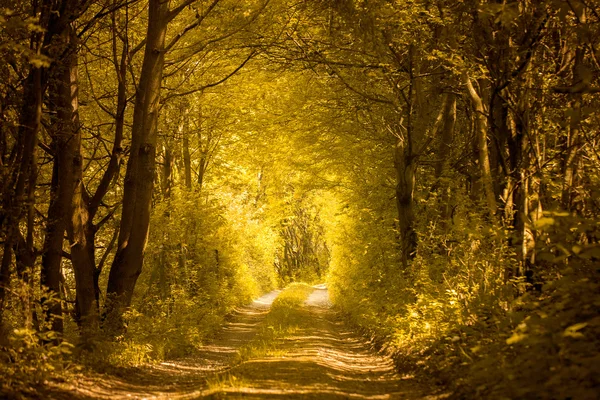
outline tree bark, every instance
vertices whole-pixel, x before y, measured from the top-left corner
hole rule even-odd
[[[1,262],[0,267],[0,329],[3,325],[3,321],[5,305],[7,296],[6,295],[11,283],[10,267],[12,263],[12,243],[6,240],[3,246],[3,253]]]
[[[163,160],[162,171],[161,184],[162,194],[164,199],[169,199],[171,196],[172,183],[173,155],[172,149],[171,149],[169,144],[167,143],[163,150]]]
[[[414,147],[420,137],[420,124],[415,123],[415,115],[424,115],[419,107],[423,102],[422,96],[419,89],[421,85],[418,79],[414,78],[415,64],[415,46],[411,45],[408,52],[409,56],[409,82],[407,94],[399,93],[398,98],[404,98],[405,102],[403,109],[406,126],[398,136],[394,148],[393,159],[396,176],[395,196],[398,215],[398,223],[401,266],[407,271],[409,261],[415,256],[417,245],[417,236],[413,226],[414,222],[413,204],[414,200],[414,190],[416,177],[417,157]],[[417,105],[415,113],[415,104]]]
[[[561,200],[561,205],[566,211],[574,211],[574,205],[577,170],[579,160],[578,153],[582,145],[580,135],[581,114],[582,104],[582,93],[574,93],[571,101],[569,110],[570,114],[568,117],[569,123],[567,130],[567,135],[562,144],[563,155],[561,166],[563,178]],[[584,59],[585,49],[580,43],[575,52],[575,61],[573,65],[573,85],[583,81],[582,71],[584,67]]]
[[[41,123],[43,90],[45,79],[42,78],[42,69],[33,67],[24,83],[22,110],[21,109],[14,161],[10,166],[12,171],[7,176],[3,186],[3,209],[6,213],[3,217],[3,225],[6,230],[6,236],[0,272],[0,313],[3,314],[6,296],[6,290],[10,284],[10,267],[12,259],[12,253],[17,246],[23,246],[19,242],[20,231],[19,226],[26,206],[24,197],[26,193],[32,193],[36,184],[35,179],[37,138]],[[28,208],[33,209],[32,202]],[[33,233],[29,232],[28,237]]]
[[[464,82],[475,113],[475,128],[477,139],[478,159],[481,176],[481,180],[487,205],[488,212],[493,219],[497,209],[490,167],[487,140],[487,124],[484,107],[481,98],[477,93],[468,75],[464,73]]]
[[[94,328],[98,321],[96,288],[94,283],[95,263],[95,253],[94,238],[95,232],[88,207],[89,196],[86,191],[83,180],[83,158],[81,152],[81,132],[79,128],[78,113],[78,85],[77,56],[73,55],[70,66],[69,80],[70,94],[70,99],[74,123],[74,129],[70,146],[73,152],[72,161],[72,189],[70,213],[67,228],[71,251],[71,259],[74,271],[76,286],[76,314],[78,322],[84,332],[89,328]],[[72,42],[77,40],[73,32]]]
[[[514,276],[526,276],[531,267],[528,257],[534,243],[534,237],[529,222],[529,180],[528,176],[529,160],[527,149],[527,138],[532,136],[529,131],[529,120],[528,115],[530,106],[527,93],[523,92],[519,95],[519,102],[514,112],[512,134],[509,140],[510,177],[509,177],[512,195],[513,208],[512,213],[512,222],[515,239],[513,244],[516,251],[518,263],[514,271]]]
[[[103,266],[96,263],[96,235],[99,228],[93,221],[97,213],[102,200],[108,191],[118,172],[123,152],[121,145],[123,140],[125,113],[127,102],[126,82],[128,47],[127,39],[124,40],[120,60],[116,58],[116,19],[113,13],[113,42],[115,58],[114,62],[118,80],[116,113],[115,122],[115,135],[109,163],[93,196],[88,195],[83,180],[83,163],[79,162],[75,164],[74,179],[75,188],[72,201],[72,213],[69,226],[69,239],[71,247],[72,262],[76,280],[76,318],[83,332],[96,329],[98,322],[100,297],[99,278]],[[79,142],[77,154],[81,154]],[[105,251],[110,252],[110,246]]]
[[[62,59],[60,65],[56,65],[50,81],[50,94],[48,107],[52,110],[54,116],[48,129],[52,140],[52,148],[54,156],[50,203],[48,210],[48,219],[42,259],[41,284],[49,290],[51,298],[47,301],[48,315],[52,320],[52,330],[62,333],[62,309],[60,299],[61,266],[62,260],[64,235],[67,228],[70,215],[74,189],[74,166],[82,161],[79,152],[79,130],[77,112],[77,76],[76,35],[72,27],[69,25],[62,35],[65,55]]]
[[[207,170],[208,162],[207,156],[205,152],[201,150],[202,151],[201,156],[199,161],[198,174],[197,182],[198,186],[198,192],[202,191],[206,170]]]
[[[406,145],[405,140],[399,139],[396,144],[394,151],[394,165],[396,173],[396,201],[398,216],[400,239],[400,245],[401,261],[404,268],[407,269],[409,260],[413,258],[417,247],[417,236],[413,226],[414,224],[414,213],[413,208],[415,183],[416,179],[416,167],[415,158],[411,151],[410,147]]]
[[[435,165],[435,175],[438,180],[442,180],[439,201],[440,207],[440,219],[444,225],[449,218],[451,213],[450,195],[451,187],[443,181],[445,177],[447,180],[448,166],[451,154],[452,146],[454,139],[454,131],[456,119],[456,95],[449,92],[443,102],[441,127],[439,135],[440,139],[438,147],[438,155],[439,159]]]
[[[29,275],[33,266],[36,256],[33,246],[33,224],[35,188],[37,177],[36,152],[39,131],[41,126],[42,104],[48,80],[49,72],[56,68],[56,62],[49,68],[32,66],[24,83],[18,133],[7,176],[2,185],[3,199],[3,209],[7,213],[2,217],[6,232],[5,246],[0,273],[0,285],[6,290],[10,277],[11,251],[15,253],[18,274],[21,280]],[[63,35],[74,15],[72,9],[68,6],[60,12],[56,9],[62,5],[45,0],[35,4],[32,13],[35,17],[39,16],[38,25],[43,28],[43,32],[33,32],[31,39],[31,50],[47,56],[56,58],[61,56],[64,49]],[[23,238],[19,225],[27,209],[27,237]],[[3,309],[6,293],[4,289],[0,293],[0,305]],[[81,2],[80,7],[85,8],[85,2]]]
[[[154,180],[160,90],[164,64],[164,50],[167,27],[169,19],[169,3],[158,0],[149,0],[147,39],[140,80],[137,90],[133,125],[131,154],[128,161],[118,248],[110,271],[107,289],[107,314],[116,324],[113,328],[122,329],[121,319],[122,313],[130,304],[137,279],[141,272],[148,233]]]
[[[452,93],[446,95],[446,98],[443,102],[443,106],[442,127],[439,131],[439,135],[440,139],[438,147],[438,159],[435,165],[435,175],[437,179],[443,176],[447,173],[448,163],[450,153],[454,138],[454,130],[456,119],[456,95]]]
[[[191,159],[188,126],[189,105],[186,104],[181,107],[181,117],[179,122],[178,131],[179,135],[182,139],[182,149],[184,172],[185,186],[188,191],[192,191],[192,182]]]

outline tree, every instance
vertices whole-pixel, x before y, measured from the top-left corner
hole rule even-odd
[[[167,51],[176,51],[176,45],[192,31],[202,25],[203,21],[221,5],[221,0],[213,0],[173,37],[167,43],[167,31],[169,24],[189,6],[193,5],[195,1],[186,1],[171,9],[168,3],[151,0],[148,6],[148,23],[145,50],[139,82],[136,89],[136,98],[133,113],[133,124],[131,149],[127,167],[117,251],[110,272],[106,295],[111,298],[108,308],[108,314],[114,314],[118,320],[124,308],[130,305],[136,281],[142,269],[144,252],[148,234],[154,177],[160,106],[160,96],[165,64],[165,55]],[[254,13],[249,14],[248,20],[251,21],[257,17],[268,2],[259,2]],[[213,42],[235,34],[241,30],[235,28],[221,36],[213,38]]]

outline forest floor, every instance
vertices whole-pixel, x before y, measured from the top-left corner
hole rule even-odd
[[[43,395],[48,399],[152,399],[245,398],[265,399],[269,398],[294,399],[438,399],[446,397],[437,388],[418,382],[412,376],[397,374],[391,359],[374,351],[361,336],[351,330],[331,307],[326,288],[316,286],[299,311],[299,323],[292,333],[275,339],[275,345],[270,351],[240,359],[240,352],[251,344],[259,332],[272,303],[279,292],[268,293],[248,306],[238,310],[210,344],[192,358],[171,361],[136,369],[118,370],[110,374],[84,372],[73,381],[50,383]]]

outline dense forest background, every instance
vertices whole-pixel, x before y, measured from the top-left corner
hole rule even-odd
[[[295,281],[327,282],[335,305],[378,346],[393,352],[399,366],[452,386],[459,397],[592,399],[597,397],[600,372],[600,242],[600,3],[596,0],[296,0],[100,0],[0,0],[0,247],[0,363],[3,391],[17,390],[67,372],[74,365],[128,366],[185,355],[197,349],[233,308],[265,292]]]

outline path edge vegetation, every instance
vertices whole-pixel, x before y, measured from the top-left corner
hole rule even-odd
[[[600,271],[587,271],[582,275],[568,270],[564,277],[546,284],[542,292],[530,292],[513,299],[508,311],[488,305],[479,305],[477,318],[470,321],[457,316],[454,307],[441,304],[449,299],[443,296],[418,301],[422,308],[438,308],[437,312],[415,314],[412,310],[402,314],[388,311],[379,299],[364,299],[360,305],[334,297],[335,308],[347,323],[361,333],[374,349],[392,358],[399,374],[414,375],[422,383],[435,384],[437,389],[432,388],[432,393],[437,392],[450,399],[525,398],[559,398],[596,399],[598,392],[598,354],[590,349],[600,345],[600,317],[597,310],[600,305]],[[433,335],[424,331],[423,326],[437,327],[440,333]],[[374,321],[387,321],[382,324]]]

